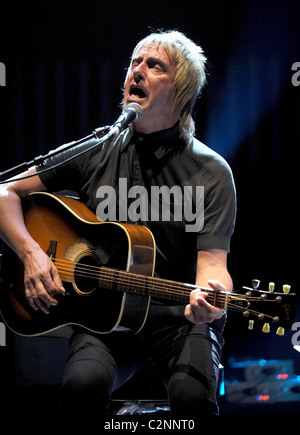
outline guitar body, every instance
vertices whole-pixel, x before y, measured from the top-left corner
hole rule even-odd
[[[113,222],[102,222],[85,206],[75,199],[43,192],[30,194],[23,206],[25,224],[30,234],[57,265],[66,292],[66,296],[57,295],[58,305],[50,308],[50,314],[46,315],[40,311],[33,310],[28,303],[24,291],[24,270],[23,265],[13,251],[5,245],[3,252],[2,271],[3,283],[0,295],[1,316],[8,327],[15,333],[28,336],[43,335],[60,336],[69,334],[71,326],[78,325],[94,333],[105,334],[117,330],[126,330],[136,333],[142,328],[146,320],[150,301],[150,297],[114,291],[99,287],[96,271],[102,266],[148,276],[152,276],[154,272],[155,256],[155,243],[152,234],[147,228],[131,224],[124,224]]]

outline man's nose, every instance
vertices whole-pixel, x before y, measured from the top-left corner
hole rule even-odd
[[[145,75],[144,68],[142,63],[141,63],[134,69],[133,73],[134,79],[137,84],[142,80],[145,80]]]

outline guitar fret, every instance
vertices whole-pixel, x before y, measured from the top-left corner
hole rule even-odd
[[[147,296],[149,296],[171,300],[178,302],[188,302],[190,292],[187,285],[154,277],[132,274],[125,271],[101,267],[98,280],[99,286],[103,288]]]

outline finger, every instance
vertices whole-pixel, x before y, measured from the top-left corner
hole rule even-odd
[[[35,311],[40,310],[46,314],[49,314],[49,309],[47,305],[40,299],[34,287],[32,286],[25,288],[25,294],[30,305]]]
[[[66,291],[65,290],[63,286],[62,282],[57,269],[54,265],[51,270],[51,277],[53,282],[56,289],[56,292],[51,294],[58,294],[56,293],[62,294],[64,295]]]
[[[195,324],[199,324],[204,322],[207,316],[207,313],[209,313],[209,309],[208,311],[205,306],[206,301],[202,298],[195,294],[195,298],[191,298],[190,304],[188,304],[185,308],[185,316],[187,319]]]
[[[217,291],[217,290],[222,291],[227,291],[226,287],[219,281],[217,280],[209,280],[208,283],[211,288]]]
[[[198,289],[196,289],[192,291],[190,295],[191,296],[190,298],[190,302],[192,303],[196,302],[196,301],[198,297],[202,297],[202,298],[206,299],[208,295],[209,294]]]
[[[207,302],[205,298],[207,294],[204,295],[200,292],[197,293],[195,300],[195,304],[191,304],[191,308],[192,310],[197,323],[207,322],[209,323],[218,318],[222,317],[224,311],[214,306]]]
[[[58,301],[51,296],[56,293],[56,292],[55,288],[54,290],[52,289],[48,290],[48,286],[44,286],[46,285],[43,283],[42,283],[36,287],[37,289],[37,294],[38,300],[42,301],[47,307],[53,306],[57,305]],[[50,293],[51,291],[51,295]]]
[[[203,315],[205,312],[204,307],[205,309],[205,303],[207,304],[205,300],[206,296],[207,298],[207,293],[202,292],[197,289],[191,292],[190,299],[190,304],[187,305],[185,310],[185,314],[188,319],[189,320],[196,324],[201,323],[203,319]]]
[[[201,310],[201,313],[204,315],[209,315],[211,312],[213,308],[213,306],[208,303],[205,298],[208,295],[203,296],[203,295],[198,293],[196,296],[194,305],[192,305],[192,309],[193,309],[195,314],[200,312],[198,311]]]
[[[44,274],[40,276],[40,282],[37,283],[36,288],[38,294],[40,298],[44,302],[49,306],[52,305],[56,305],[57,303],[56,299],[54,299],[54,296],[61,292],[62,283],[61,285],[60,280],[60,278],[58,282],[59,286],[59,288],[56,283],[57,282],[57,276],[56,278],[56,282],[53,279],[52,274],[54,273],[55,267],[53,270],[49,271],[49,273]]]
[[[184,311],[185,316],[190,322],[195,323],[196,323],[195,315],[194,314],[192,310],[192,308],[190,304],[188,304],[185,308],[185,313]]]
[[[39,308],[37,304],[35,302],[31,294],[31,290],[27,287],[25,285],[25,295],[27,300],[29,304],[34,310],[38,310]]]
[[[49,292],[55,290],[54,284],[51,280],[42,277],[37,280],[33,280],[32,278],[27,280],[25,286],[25,293],[28,300],[30,304],[35,310],[39,308],[41,310],[48,315],[50,306],[57,305],[57,301],[49,294]]]
[[[208,303],[204,298],[200,297],[198,298],[197,299],[198,305],[200,308],[202,316],[206,318],[209,323],[216,319],[217,319],[221,318],[224,314],[224,309],[220,308],[217,307]],[[197,310],[196,313],[198,312]]]

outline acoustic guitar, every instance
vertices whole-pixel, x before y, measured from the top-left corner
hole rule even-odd
[[[200,288],[194,285],[154,277],[155,255],[155,240],[150,230],[143,226],[113,222],[103,222],[82,203],[74,198],[45,192],[37,192],[29,195],[23,205],[25,224],[30,234],[54,262],[66,290],[66,295],[57,295],[58,305],[52,306],[48,315],[31,308],[25,296],[24,287],[24,270],[23,265],[14,252],[5,245],[3,249],[2,268],[2,287],[0,293],[0,307],[2,319],[11,330],[20,335],[31,336],[47,335],[56,336],[66,336],[76,325],[98,334],[106,334],[114,331],[125,330],[137,334],[144,326],[152,297],[178,304],[188,304],[191,290]],[[296,295],[288,292],[290,286],[285,286],[283,292],[275,293],[272,284],[269,291],[257,290],[257,284],[253,287],[244,287],[237,292],[216,291],[201,287],[208,295],[207,299],[210,304],[228,310],[238,311],[250,319],[249,328],[253,328],[254,318],[264,321],[263,332],[268,332],[272,323],[276,325],[278,334],[283,336],[284,328],[291,328],[296,309]]]

